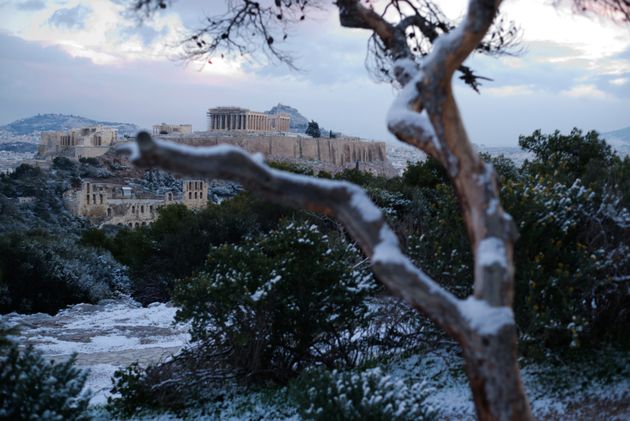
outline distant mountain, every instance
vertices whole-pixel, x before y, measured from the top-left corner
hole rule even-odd
[[[621,129],[609,132],[603,133],[601,135],[621,156],[630,155],[630,127],[626,127]]]
[[[37,149],[37,145],[32,143],[22,142],[13,142],[9,143],[0,143],[0,151],[5,151],[19,153],[34,153]]]
[[[39,114],[34,116],[18,120],[4,126],[0,126],[0,131],[5,131],[13,135],[21,136],[22,135],[31,135],[46,131],[68,130],[74,128],[78,128],[90,126],[100,125],[117,129],[119,135],[133,135],[141,129],[137,125],[129,123],[124,123],[99,121],[79,116],[59,114]]]
[[[279,104],[264,112],[268,114],[273,114],[284,113],[289,114],[291,118],[290,123],[290,131],[298,133],[304,133],[308,125],[309,120],[305,117],[295,108],[285,105],[279,103]]]
[[[602,137],[603,137],[608,140],[613,139],[625,142],[626,143],[630,144],[630,127],[626,127],[621,129],[609,132],[603,133],[602,132]]]

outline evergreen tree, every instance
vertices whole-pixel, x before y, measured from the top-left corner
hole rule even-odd
[[[308,123],[308,126],[305,132],[305,134],[312,136],[314,138],[320,138],[321,136],[321,132],[318,123],[313,120]]]

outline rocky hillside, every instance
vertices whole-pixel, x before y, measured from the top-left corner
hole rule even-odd
[[[0,130],[15,136],[33,135],[43,131],[48,131],[67,130],[73,128],[78,128],[99,125],[110,127],[117,129],[119,135],[134,135],[140,129],[136,124],[127,123],[100,121],[79,116],[60,114],[39,114],[33,116],[18,120],[3,126],[0,126]]]
[[[290,125],[290,131],[298,133],[304,133],[308,125],[309,120],[301,114],[297,109],[290,106],[281,104],[279,104],[264,112],[268,114],[273,114],[284,113],[289,114],[291,118]]]

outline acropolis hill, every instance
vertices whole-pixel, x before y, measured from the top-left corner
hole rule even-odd
[[[346,136],[314,138],[303,133],[304,118],[295,109],[279,104],[269,112],[260,112],[238,107],[221,106],[208,109],[207,114],[208,122],[207,131],[193,133],[191,124],[171,124],[163,123],[154,125],[152,129],[153,135],[178,143],[196,146],[210,146],[223,143],[239,146],[250,152],[263,154],[268,161],[279,161],[306,165],[317,171],[326,171],[334,174],[345,169],[355,168],[375,174],[394,177],[397,173],[386,156],[385,142],[374,142]],[[123,140],[116,135],[116,129],[100,126],[49,132],[42,132],[37,155],[30,164],[46,167],[56,156],[64,156],[73,159],[102,156]],[[284,110],[289,110],[298,122],[293,122],[290,114]]]
[[[56,158],[65,158],[76,161],[101,163],[106,174],[84,177],[63,194],[65,205],[73,213],[88,219],[97,226],[110,225],[120,225],[135,228],[154,222],[161,207],[178,203],[193,209],[205,208],[210,198],[209,180],[174,180],[171,184],[154,189],[144,188],[138,181],[143,178],[143,173],[130,173],[119,168],[129,168],[123,157],[117,157],[113,152],[116,145],[130,140],[118,135],[116,128],[100,124],[93,126],[41,132],[36,158],[24,163],[49,169]],[[177,124],[163,123],[152,126],[153,135],[173,142],[194,146],[209,146],[225,143],[239,146],[250,152],[263,154],[267,161],[287,162],[311,167],[316,171],[326,171],[333,174],[346,169],[358,169],[385,176],[395,176],[396,172],[387,158],[385,142],[373,142],[344,136],[314,138],[303,133],[306,119],[289,107],[277,105],[271,113],[258,112],[238,107],[220,107],[210,108],[207,113],[208,125],[206,132],[193,132],[191,124]],[[283,109],[289,109],[300,123],[292,124],[290,114]]]
[[[184,133],[175,131],[159,136],[173,142],[195,146],[211,146],[222,143],[236,145],[252,153],[262,153],[268,161],[277,161],[295,163],[311,166],[316,170],[336,173],[345,169],[357,168],[377,175],[392,176],[398,175],[388,159],[384,142],[373,142],[350,137],[324,138],[313,138],[305,134],[290,132],[290,116],[284,113],[274,114],[267,114],[236,107],[217,107],[208,109],[208,130],[204,132]]]

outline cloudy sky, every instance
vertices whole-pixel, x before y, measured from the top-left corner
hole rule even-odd
[[[188,29],[196,27],[205,16],[221,13],[225,3],[217,0],[178,0],[170,8],[141,25],[126,15],[125,0],[0,0],[0,124],[39,113],[62,113],[80,115],[101,120],[132,122],[147,128],[158,122],[189,123],[197,130],[204,130],[206,108],[221,105],[235,105],[263,111],[278,103],[289,104],[327,128],[372,139],[391,140],[385,126],[385,114],[396,92],[389,85],[372,82],[364,67],[367,32],[340,28],[332,7],[292,31],[288,48],[295,54],[300,71],[293,71],[282,65],[268,64],[259,57],[233,61],[217,58],[209,65],[177,61],[177,42]],[[503,9],[505,15],[519,24],[523,31],[522,52],[519,56],[498,58],[472,57],[469,63],[479,73],[494,80],[482,86],[481,95],[457,84],[456,94],[473,142],[491,146],[516,145],[519,134],[527,134],[536,129],[565,131],[575,126],[604,132],[630,126],[630,25],[618,26],[606,21],[574,15],[565,8],[552,7],[549,0],[506,0]],[[454,18],[461,16],[466,0],[444,0],[445,12]]]

